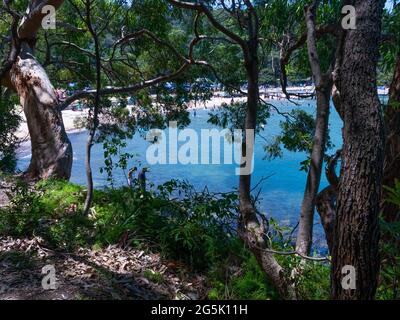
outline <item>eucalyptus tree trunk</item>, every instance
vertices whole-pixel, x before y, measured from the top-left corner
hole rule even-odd
[[[316,30],[315,26],[316,10],[318,6],[318,1],[315,1],[305,9],[305,17],[308,31],[307,34],[307,45],[309,61],[315,82],[317,104],[316,123],[315,130],[310,158],[310,164],[301,208],[298,233],[296,243],[296,251],[303,255],[308,255],[310,251],[312,243],[313,227],[314,214],[316,199],[320,183],[325,150],[328,127],[332,84],[332,78],[330,72],[323,74],[321,70],[316,41]]]
[[[276,260],[273,254],[268,251],[268,244],[266,243],[264,226],[259,221],[257,217],[256,210],[251,199],[251,172],[242,171],[239,180],[239,198],[240,208],[239,231],[240,235],[254,255],[262,269],[273,284],[283,299],[295,299],[295,293],[292,286],[288,282],[288,278],[283,268]],[[250,167],[254,150],[254,139],[257,117],[257,112],[259,100],[259,65],[257,52],[258,44],[255,40],[249,43],[249,47],[248,54],[245,59],[245,65],[248,83],[247,102],[247,109],[245,123],[246,132],[242,144],[242,166]]]
[[[24,110],[31,140],[31,150],[32,155],[30,164],[26,174],[27,179],[45,179],[50,178],[69,179],[71,174],[72,160],[72,147],[65,130],[61,113],[58,106],[58,101],[53,87],[46,72],[34,55],[33,50],[35,46],[38,31],[42,25],[42,20],[48,13],[42,13],[42,8],[46,5],[51,5],[56,9],[62,5],[63,0],[30,0],[27,11],[13,36],[11,52],[18,52],[10,63],[10,69],[2,75],[1,82],[19,95],[21,104]]]
[[[91,5],[90,1],[86,1],[85,5],[86,9],[86,23],[88,27],[90,33],[93,39],[95,49],[96,69],[96,92],[94,102],[93,110],[93,114],[91,126],[87,140],[86,149],[86,154],[85,167],[87,179],[87,193],[84,205],[83,212],[86,216],[89,213],[90,207],[92,203],[93,199],[94,188],[91,164],[91,150],[94,143],[95,134],[99,124],[99,120],[98,118],[99,114],[100,102],[101,78],[101,57],[99,39],[97,32],[94,28],[92,24],[91,15]]]
[[[328,128],[329,115],[330,87],[325,85],[317,90],[317,111],[315,133],[314,133],[312,150],[310,158],[310,167],[308,172],[306,184],[300,213],[299,228],[296,241],[296,251],[304,255],[308,255],[311,249],[313,232],[314,210],[315,210],[316,200],[320,184],[323,162],[324,158],[327,132]]]
[[[265,231],[263,227],[260,223],[257,217],[256,212],[251,200],[251,173],[244,172],[240,174],[239,185],[240,217],[239,227],[241,236],[250,249],[253,253],[261,267],[275,287],[278,291],[281,297],[285,299],[293,299],[295,294],[290,291],[291,287],[288,285],[284,270],[277,262],[272,253],[267,250],[268,246],[265,242]],[[242,159],[246,159],[245,165],[249,167],[249,161],[251,161],[254,150],[254,144],[250,141],[254,141],[254,137],[249,136],[254,134],[256,123],[258,99],[259,95],[258,88],[258,66],[256,61],[248,63],[248,83],[247,106],[247,113],[245,123],[246,133],[242,145]]]
[[[385,111],[386,142],[383,183],[384,186],[393,187],[396,179],[400,181],[400,103],[400,55],[397,56],[393,78],[389,92],[389,100],[388,105]],[[388,197],[387,191],[383,189],[382,209],[383,217],[389,222],[400,221],[399,207],[386,201]]]
[[[66,179],[70,178],[73,157],[71,144],[66,134],[61,113],[58,108],[58,101],[53,87],[45,71],[35,57],[28,43],[24,42],[21,45],[21,51],[16,61],[10,71],[10,77],[12,85],[19,96],[21,104],[24,110],[31,140],[31,151],[32,155],[30,164],[26,174],[29,179],[46,179],[52,177]]]
[[[379,234],[378,217],[380,208],[384,153],[384,127],[381,107],[377,92],[376,77],[376,70],[378,61],[381,19],[385,0],[356,0],[355,5],[357,16],[357,25],[355,30],[347,30],[342,55],[343,59],[340,68],[340,89],[341,105],[344,119],[342,165],[338,191],[336,223],[334,229],[332,255],[332,298],[337,299],[373,299],[376,291],[379,268],[380,264],[378,251]],[[341,284],[346,273],[344,267],[356,271],[350,275],[355,281],[355,288]]]

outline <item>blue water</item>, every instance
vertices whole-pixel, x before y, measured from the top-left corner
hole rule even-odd
[[[260,208],[268,217],[273,217],[282,223],[293,225],[298,221],[299,211],[306,181],[306,173],[299,170],[301,161],[306,159],[306,153],[295,153],[284,150],[283,157],[270,161],[264,159],[265,154],[263,148],[265,141],[258,136],[255,150],[254,171],[252,181],[253,185],[260,181],[263,177],[269,177],[260,185],[262,190],[260,194]],[[129,165],[134,166],[136,160],[140,160],[144,166],[148,166],[150,170],[147,175],[148,179],[157,185],[173,178],[178,179],[186,179],[199,190],[207,186],[212,191],[224,192],[234,190],[238,185],[238,178],[235,174],[236,164],[226,165],[158,165],[149,166],[146,162],[145,154],[149,143],[137,134],[134,139],[128,142],[127,151],[138,155]],[[84,162],[87,133],[83,132],[69,135],[73,146],[74,158],[71,181],[80,184],[86,184]],[[104,166],[102,145],[94,145],[92,153],[92,164],[95,187],[102,187],[107,185],[106,175],[100,173],[99,168]],[[341,133],[342,123],[335,109],[331,105],[330,128],[331,140],[335,147],[329,152],[333,153],[342,143]],[[284,119],[273,111],[272,115],[262,133],[265,139],[272,141],[273,137],[280,132],[279,122]],[[209,110],[197,110],[195,115],[191,112],[191,123],[189,128],[197,130],[214,127],[207,123]],[[21,170],[25,169],[29,163],[30,155],[30,148],[23,148],[20,152],[18,165]],[[299,107],[285,101],[275,101],[274,103],[283,113]],[[300,103],[302,108],[315,116],[315,100],[306,100]],[[114,174],[115,180],[120,183],[126,183],[125,173],[117,170]],[[317,215],[315,221],[317,234],[322,232]],[[320,188],[326,187],[327,183],[325,176],[323,176]]]

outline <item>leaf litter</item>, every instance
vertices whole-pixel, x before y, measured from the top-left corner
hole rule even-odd
[[[206,297],[206,291],[205,277],[198,274],[192,274],[173,267],[176,263],[169,261],[164,261],[158,253],[147,252],[133,248],[123,248],[117,245],[113,245],[100,249],[79,248],[74,252],[55,251],[46,247],[43,240],[39,237],[20,239],[9,237],[0,237],[0,299],[11,300],[27,299],[32,300],[40,299],[47,300],[90,299],[100,300],[121,299],[201,299]],[[56,283],[56,288],[52,290],[43,290],[42,281],[46,274],[42,274],[42,268],[47,265],[53,265],[55,269]]]

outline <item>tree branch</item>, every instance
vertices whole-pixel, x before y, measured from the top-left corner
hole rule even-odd
[[[18,29],[18,35],[20,39],[24,39],[31,40],[35,39],[37,32],[41,26],[43,18],[48,14],[46,13],[42,13],[42,8],[47,5],[50,5],[57,9],[63,4],[64,0],[31,0],[28,10],[27,14],[24,16]]]
[[[17,33],[18,26],[20,19],[20,17],[18,13],[10,8],[10,0],[3,0],[3,5],[7,13],[11,15],[12,19],[11,28],[11,41],[10,50],[7,59],[3,64],[3,65],[0,69],[0,84],[4,83],[8,83],[9,81],[4,79],[10,70],[12,66],[16,60],[21,50],[21,45]]]
[[[228,37],[234,42],[241,46],[244,51],[248,50],[246,41],[236,34],[221,24],[217,20],[212,13],[205,4],[201,3],[191,3],[183,1],[175,0],[166,0],[170,3],[175,6],[182,8],[193,10],[204,13],[207,17],[210,22],[215,28]]]
[[[283,44],[281,44],[280,63],[280,70],[281,68],[280,76],[280,80],[282,91],[289,100],[290,100],[292,96],[297,97],[304,98],[308,98],[314,96],[314,94],[308,94],[310,95],[302,94],[292,94],[287,91],[287,83],[288,81],[287,76],[286,67],[289,63],[291,57],[294,52],[302,47],[306,44],[307,38],[307,32],[305,32],[291,45],[285,50]],[[327,34],[331,34],[338,37],[339,33],[339,26],[336,24],[329,24],[331,25],[326,25],[315,28],[315,38],[318,39]],[[292,41],[288,40],[289,44]]]

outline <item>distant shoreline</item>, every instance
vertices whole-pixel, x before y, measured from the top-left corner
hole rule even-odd
[[[224,103],[228,104],[233,101],[236,102],[245,102],[246,97],[240,97],[222,96],[227,94],[223,92],[216,92],[212,98],[205,103],[199,102],[196,103],[192,102],[189,103],[188,110],[205,109],[211,109],[219,107]],[[76,121],[87,116],[88,112],[87,108],[81,111],[74,111],[69,109],[62,111],[64,125],[66,132],[70,134],[83,132],[87,129],[83,128],[76,127]],[[260,94],[264,100],[271,102],[272,101],[282,101],[287,100],[280,87],[277,88],[269,88],[265,90],[260,90]],[[29,132],[23,111],[21,109],[20,113],[22,121],[15,135],[24,142],[29,140]],[[314,91],[314,86],[307,86],[305,87],[288,87],[287,90],[290,93],[296,93],[309,94]],[[387,89],[378,89],[378,95],[387,95]]]
[[[80,111],[74,111],[69,109],[62,111],[62,115],[65,129],[65,131],[70,134],[83,132],[87,129],[84,128],[80,128],[76,126],[76,122],[80,119],[88,116],[88,108]],[[224,103],[230,103],[232,99],[236,102],[239,101],[243,101],[246,99],[243,97],[236,97],[232,98],[224,97],[214,97],[205,103],[199,102],[195,104],[193,102],[189,103],[188,110],[205,109],[210,109],[215,108],[220,106]],[[29,133],[24,113],[23,113],[21,109],[20,114],[22,121],[15,135],[23,141],[29,140]]]

